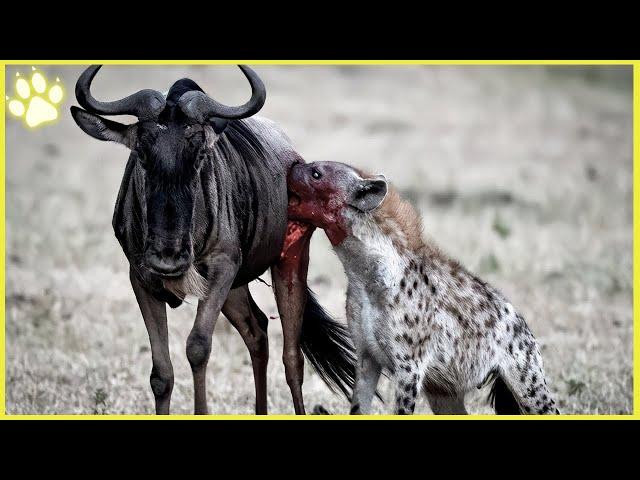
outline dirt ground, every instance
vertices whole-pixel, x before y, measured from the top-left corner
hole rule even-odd
[[[504,292],[523,314],[541,345],[549,381],[563,413],[632,413],[632,68],[403,66],[373,67],[258,66],[269,96],[262,114],[281,124],[305,159],[343,161],[385,175],[422,211],[426,236]],[[122,146],[95,141],[77,129],[67,110],[80,67],[45,67],[48,78],[59,77],[67,90],[60,122],[31,131],[7,116],[6,168],[7,252],[6,345],[7,413],[153,413],[153,399],[148,380],[151,364],[147,334],[128,281],[128,265],[111,229],[111,215],[128,152]],[[107,65],[99,74],[93,90],[98,98],[113,99],[145,87],[166,91],[172,82],[188,75],[224,103],[242,103],[249,93],[240,73],[232,66],[123,67]],[[254,392],[249,356],[240,338],[223,317],[217,324],[208,376],[209,401],[211,413],[253,413]],[[326,309],[344,321],[345,274],[321,231],[312,240],[310,282]],[[169,312],[171,349],[176,377],[171,413],[192,413],[192,379],[183,348],[194,317],[194,304]],[[281,327],[277,319],[270,324],[269,412],[293,413],[281,358]],[[303,393],[309,410],[318,403],[337,413],[348,413],[348,402],[330,392],[307,366]],[[271,289],[253,281],[251,291],[267,316],[277,316]],[[484,390],[468,397],[472,413],[489,413]],[[12,96],[15,72],[29,69],[7,67],[7,95]],[[431,413],[423,401],[416,412]],[[390,407],[376,403],[378,413]],[[390,399],[389,384],[381,388]]]

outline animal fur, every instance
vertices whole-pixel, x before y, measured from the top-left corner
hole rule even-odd
[[[464,395],[472,390],[497,381],[492,391],[498,413],[558,413],[556,405],[546,383],[539,346],[523,318],[499,291],[473,274],[422,236],[422,223],[416,211],[399,194],[376,177],[375,186],[351,167],[331,162],[317,162],[295,167],[290,176],[289,187],[299,199],[289,213],[326,211],[324,202],[343,202],[339,214],[332,217],[347,235],[333,246],[344,267],[348,280],[346,312],[358,358],[357,380],[352,403],[352,413],[368,413],[381,371],[391,372],[396,383],[395,412],[399,414],[413,413],[418,392],[424,391],[435,413],[465,413]],[[313,216],[314,225],[328,230],[335,227],[322,218]],[[371,205],[375,207],[364,211],[351,205]],[[362,201],[369,192],[377,198]],[[313,192],[321,192],[321,201]]]
[[[204,300],[207,295],[207,282],[205,278],[200,275],[194,265],[191,265],[184,275],[176,279],[162,279],[163,287],[183,301],[187,295],[191,295],[200,300]]]

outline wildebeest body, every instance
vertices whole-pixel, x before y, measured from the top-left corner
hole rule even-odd
[[[252,299],[247,284],[271,267],[273,285],[283,330],[283,362],[296,413],[305,413],[302,392],[304,353],[326,383],[348,395],[354,379],[354,350],[344,326],[331,320],[307,289],[308,250],[313,227],[302,227],[304,235],[288,235],[286,176],[292,164],[302,161],[283,132],[272,121],[254,116],[266,101],[265,86],[253,70],[240,66],[253,89],[251,99],[242,106],[228,107],[213,100],[191,79],[176,81],[166,96],[154,90],[143,90],[111,103],[94,99],[89,88],[100,66],[86,68],[76,84],[76,99],[85,108],[71,107],[72,116],[84,132],[100,140],[118,142],[131,150],[113,215],[114,231],[130,264],[130,280],[150,338],[152,362],[150,382],[156,401],[156,413],[169,413],[174,378],[168,343],[166,303],[175,308],[191,293],[199,299],[194,325],[187,339],[186,352],[194,377],[194,412],[207,414],[206,369],[212,346],[211,338],[220,313],[224,314],[242,337],[250,353],[256,389],[256,413],[267,413],[266,372],[268,357],[267,318]],[[125,125],[99,115],[134,114],[139,122]]]
[[[240,246],[241,264],[233,284],[233,288],[244,285],[262,274],[278,258],[283,244],[287,221],[287,197],[286,176],[291,164],[302,160],[275,123],[263,118],[255,116],[249,119],[232,121],[211,149],[211,155],[204,163],[199,173],[200,187],[195,198],[193,230],[194,265],[205,280],[210,273],[204,261],[221,244],[233,243]],[[182,300],[165,288],[161,278],[149,272],[136,261],[142,256],[144,246],[143,207],[141,199],[144,194],[142,168],[136,160],[136,153],[132,152],[127,163],[113,217],[114,232],[132,266],[154,295],[174,308],[180,305]]]

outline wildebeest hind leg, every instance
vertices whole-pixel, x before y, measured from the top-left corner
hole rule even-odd
[[[315,227],[289,221],[284,247],[279,260],[272,268],[273,286],[283,329],[284,344],[283,357],[286,379],[292,394],[295,414],[305,414],[302,390],[304,361],[301,346],[301,335],[303,320],[303,315],[306,299],[307,275],[309,259],[309,243]]]
[[[256,401],[255,408],[256,414],[267,414],[267,367],[269,354],[267,333],[268,321],[267,317],[259,308],[251,296],[248,285],[230,291],[226,301],[222,308],[222,312],[230,322],[238,331],[242,337],[250,353],[253,370],[255,385]]]

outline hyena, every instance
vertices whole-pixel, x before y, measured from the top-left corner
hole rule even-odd
[[[368,176],[347,165],[331,161],[294,165],[288,177],[290,219],[324,229],[344,267],[348,280],[346,314],[358,357],[355,386],[351,407],[351,413],[369,413],[381,371],[390,372],[395,382],[395,413],[412,415],[419,390],[424,392],[435,414],[465,414],[464,395],[473,389],[493,383],[490,398],[498,414],[559,414],[546,382],[539,346],[524,319],[500,292],[449,257],[433,244],[422,239],[422,222],[413,208],[388,186],[384,176]]]

